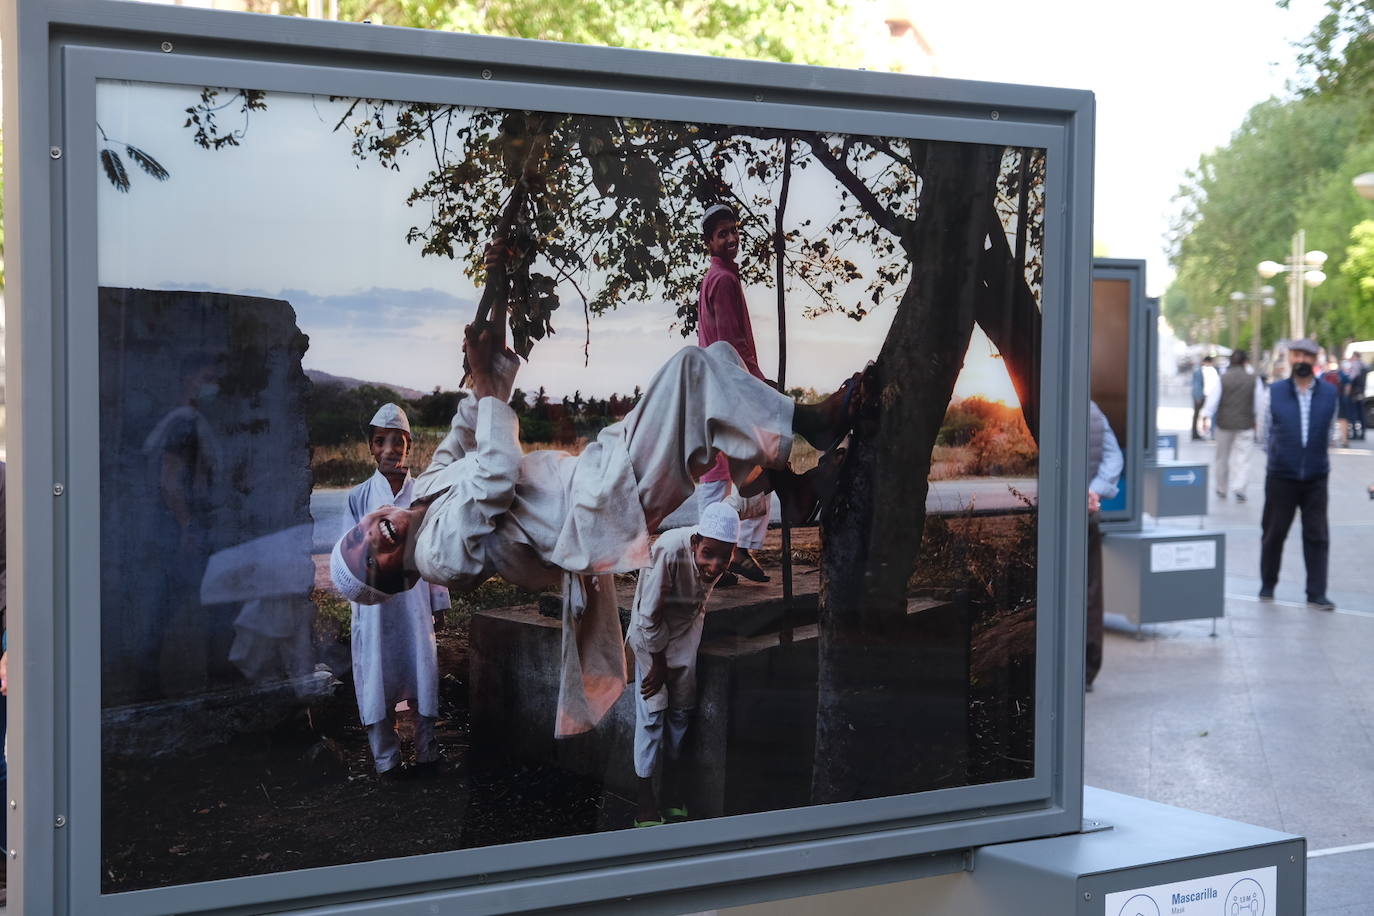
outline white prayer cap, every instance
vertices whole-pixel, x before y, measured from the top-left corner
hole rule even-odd
[[[386,403],[380,407],[370,422],[370,426],[378,428],[403,430],[409,437],[412,431],[406,414],[399,406],[393,403]]]
[[[736,214],[733,208],[725,204],[718,203],[710,207],[704,212],[702,220],[702,231],[706,232],[713,219],[719,214],[727,214],[732,218],[736,218]]]
[[[717,502],[709,505],[701,514],[696,531],[699,535],[732,544],[737,542],[740,522],[736,510],[724,502]]]
[[[363,582],[350,570],[342,554],[343,537],[335,545],[331,554],[330,573],[334,585],[347,600],[364,605],[374,605],[383,603],[392,596]]]

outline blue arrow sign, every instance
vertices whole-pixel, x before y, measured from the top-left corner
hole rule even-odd
[[[1201,476],[1194,470],[1190,469],[1186,471],[1173,471],[1165,473],[1165,484],[1171,486],[1194,486],[1200,482]]]

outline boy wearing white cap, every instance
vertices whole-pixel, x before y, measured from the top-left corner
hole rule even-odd
[[[391,780],[413,773],[432,773],[440,755],[434,729],[438,706],[437,655],[433,624],[433,613],[450,608],[448,589],[422,581],[376,604],[352,602],[351,643],[355,689],[361,721],[366,726],[376,771]],[[378,469],[371,477],[348,493],[347,530],[373,511],[384,506],[408,507],[412,502],[414,484],[407,465],[413,438],[406,414],[396,404],[384,404],[370,421],[369,449]],[[403,765],[393,710],[404,699],[415,713],[415,771]]]
[[[759,366],[749,312],[736,262],[740,238],[736,213],[729,205],[715,204],[705,211],[702,222],[703,237],[710,256],[709,267],[700,284],[697,325],[699,346],[707,347],[720,340],[731,344],[752,376],[768,382]],[[734,505],[742,517],[736,562],[721,580],[722,587],[735,584],[737,574],[758,583],[769,579],[751,552],[762,547],[769,521],[771,499],[767,493],[756,496],[747,508],[735,494]],[[701,477],[697,495],[700,510],[730,497],[732,485],[728,462],[723,454],[711,469]]]
[[[686,820],[679,762],[692,710],[696,703],[696,660],[704,623],[704,607],[714,585],[730,565],[741,526],[734,508],[719,502],[706,507],[696,528],[675,528],[663,534],[651,548],[652,565],[640,571],[627,640],[636,662],[634,765],[639,780],[638,807],[634,826],[650,826],[665,823],[653,787],[653,776],[661,757],[664,761],[662,782],[668,820]]]

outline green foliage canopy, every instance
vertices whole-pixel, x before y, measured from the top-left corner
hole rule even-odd
[[[862,50],[856,34],[855,0],[696,0],[485,0],[472,3],[456,3],[451,0],[338,0],[339,19],[353,21],[367,20],[389,25],[682,53],[692,53],[808,64],[853,67],[861,64]],[[280,4],[282,13],[300,15],[306,12],[307,0],[289,0]],[[264,12],[271,7],[269,0],[251,0],[249,10]]]

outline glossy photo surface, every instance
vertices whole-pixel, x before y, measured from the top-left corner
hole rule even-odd
[[[1034,772],[1041,325],[1046,158],[1039,149],[749,126],[102,80],[97,89],[100,500],[101,888],[106,893],[614,831],[675,831],[680,823],[1025,779]]]

